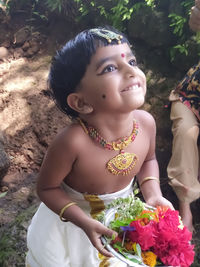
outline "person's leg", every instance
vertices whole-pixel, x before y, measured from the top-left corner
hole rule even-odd
[[[198,180],[200,184],[200,159],[199,161],[198,174]],[[200,157],[200,145],[198,143],[199,155]]]
[[[195,116],[192,111],[179,101],[172,102],[171,115],[172,125],[173,141],[172,154],[167,170],[170,181],[169,183],[172,187],[176,194],[179,200],[179,209],[183,222],[191,231],[193,230],[192,219],[192,214],[190,208],[190,203],[196,199],[200,196],[200,185],[197,178],[198,176],[199,156],[198,153],[197,140],[199,133],[199,128],[197,120]]]
[[[193,222],[193,218],[192,213],[190,207],[190,203],[188,202],[183,202],[179,200],[179,213],[182,219],[183,224],[192,232],[194,231]]]

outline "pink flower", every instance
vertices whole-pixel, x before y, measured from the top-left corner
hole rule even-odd
[[[142,252],[147,251],[153,252],[164,265],[187,267],[191,265],[194,259],[194,245],[191,244],[192,234],[186,227],[181,228],[180,225],[179,215],[178,211],[171,210],[167,207],[159,207],[154,211],[143,211],[140,216],[137,217],[135,221],[132,221],[128,227],[123,228],[127,233],[128,241],[139,244],[141,248]]]
[[[157,225],[157,230],[156,235],[155,244],[153,248],[153,252],[157,255],[164,264],[168,265],[186,267],[190,266],[192,264],[194,257],[194,252],[193,250],[194,246],[190,244],[191,239],[192,235],[185,226],[183,229],[178,228],[179,224],[178,212],[170,210],[167,210],[165,214],[159,214],[160,221]]]
[[[145,251],[151,248],[155,244],[154,225],[157,224],[153,221],[150,221],[148,224],[143,226],[141,223],[141,220],[139,220],[131,222],[130,226],[131,226],[135,227],[136,231],[129,232],[129,236],[128,236],[132,242],[140,243],[138,244],[140,245],[142,250]]]
[[[167,209],[166,212],[160,211],[158,214],[159,218],[159,222],[158,227],[162,229],[164,226],[166,229],[170,229],[171,231],[175,231],[177,230],[180,223],[178,215],[179,215],[178,211]]]

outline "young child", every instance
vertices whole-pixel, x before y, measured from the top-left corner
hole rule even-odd
[[[28,230],[28,242],[27,267],[63,267],[126,266],[105,249],[99,238],[103,235],[112,236],[114,232],[95,220],[95,216],[104,209],[106,204],[119,197],[126,197],[132,193],[132,184],[136,175],[145,200],[151,206],[162,205],[172,207],[171,203],[162,196],[159,183],[159,171],[155,153],[155,143],[156,129],[154,120],[151,115],[144,111],[137,109],[143,105],[146,91],[146,79],[144,73],[138,68],[135,56],[126,37],[115,29],[103,28],[96,28],[81,32],[58,52],[52,63],[49,78],[49,82],[57,103],[61,110],[72,118],[72,123],[59,134],[49,148],[39,174],[37,186],[37,191],[42,203],[35,215]]]

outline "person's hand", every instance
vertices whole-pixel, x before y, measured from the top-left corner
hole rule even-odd
[[[166,206],[173,210],[174,210],[174,208],[172,204],[172,203],[162,196],[156,197],[158,196],[153,196],[147,200],[146,201],[147,204],[154,207],[161,206]]]
[[[105,236],[112,237],[114,233],[115,237],[117,236],[117,233],[114,231],[106,227],[101,223],[93,219],[89,219],[82,229],[84,230],[94,247],[103,255],[107,257],[112,257],[113,255],[105,248],[100,239],[102,235],[107,235]]]
[[[194,31],[200,31],[200,0],[195,0],[195,6],[192,7],[191,12],[190,18],[189,20],[189,24],[190,28]]]

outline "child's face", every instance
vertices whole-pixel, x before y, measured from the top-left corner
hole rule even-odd
[[[144,74],[137,66],[136,59],[127,43],[116,45],[103,47],[99,47],[91,59],[91,62],[87,68],[84,76],[80,83],[80,93],[83,95],[84,101],[93,107],[94,112],[129,112],[140,107],[144,102],[146,90],[146,79]]]

